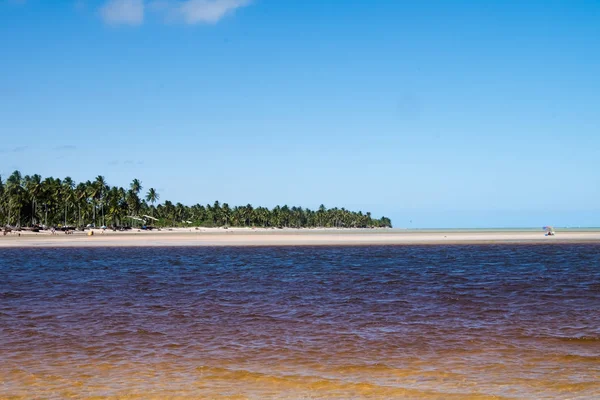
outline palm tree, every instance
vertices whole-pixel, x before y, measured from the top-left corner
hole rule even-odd
[[[129,190],[127,193],[126,199],[131,215],[138,215],[140,210],[141,204],[140,200],[137,194],[134,190]]]
[[[55,201],[59,191],[57,187],[57,180],[51,177],[47,177],[42,181],[40,198],[44,205],[44,225],[48,227],[48,207],[50,206],[52,212],[52,207],[55,203]],[[54,215],[51,211],[51,221]]]
[[[27,193],[27,197],[31,200],[31,225],[33,226],[35,223],[36,211],[36,207],[37,199],[40,194],[42,190],[42,183],[41,176],[36,174],[30,177],[26,176],[23,180],[25,189]]]
[[[324,222],[323,220],[325,215],[327,211],[326,207],[322,204],[321,204],[317,212],[317,213],[319,216],[319,226],[323,227],[324,226]]]
[[[84,191],[82,202],[84,216],[83,216],[82,220],[85,221],[89,221],[95,224],[96,216],[96,201],[95,197],[96,191],[94,184],[89,180],[82,184]],[[84,221],[83,226],[87,224]]]
[[[67,226],[67,222],[68,206],[73,202],[74,198],[74,194],[75,182],[69,177],[67,177],[63,180],[61,189],[62,191],[62,197],[64,204],[65,208],[64,219],[64,226]]]
[[[141,201],[139,197],[139,194],[142,189],[142,185],[140,179],[134,179],[130,185],[130,191],[128,194],[127,199],[132,215],[138,215],[141,207]]]
[[[224,203],[222,206],[222,216],[224,219],[224,226],[228,227],[230,218],[231,218],[231,209],[228,203]]]
[[[139,193],[142,189],[143,188],[141,183],[142,182],[137,179],[133,179],[132,183],[130,184],[130,188],[137,196]]]
[[[160,199],[160,197],[158,193],[154,188],[150,188],[146,196],[146,200],[151,203],[152,206],[151,211],[151,216],[154,217],[154,203]]]
[[[182,203],[177,203],[175,207],[175,215],[178,221],[182,223],[186,223],[187,219],[186,210],[185,205],[184,207]]]
[[[17,213],[17,217],[15,221],[15,226],[20,226],[21,222],[20,220],[21,212],[21,205],[24,195],[24,191],[21,185],[22,181],[22,176],[19,170],[15,170],[9,177],[6,182],[6,191],[8,196],[8,223],[10,224],[12,219],[11,217],[13,213]]]
[[[163,217],[170,220],[172,225],[174,224],[175,215],[174,214],[175,208],[171,202],[167,200],[164,204],[164,213]]]
[[[269,225],[270,217],[270,212],[267,208],[263,207],[258,207],[255,211],[256,217],[262,226],[262,227],[266,227]]]
[[[77,227],[81,227],[82,223],[81,218],[81,206],[83,205],[87,205],[87,194],[86,187],[85,183],[79,183],[76,188],[74,192],[74,197],[78,207],[78,214]]]
[[[221,218],[221,206],[219,201],[215,201],[214,204],[211,209],[213,218],[213,224],[216,226],[218,226],[219,221]]]
[[[127,202],[127,194],[123,188],[119,187],[113,187],[109,189],[106,195],[106,202],[108,213],[109,220],[112,226],[114,227],[122,223],[126,214],[125,214],[129,206]]]
[[[108,186],[104,177],[100,175],[96,177],[94,184],[96,192],[94,197],[99,200],[101,205],[102,219],[102,225],[105,226],[104,205],[104,194],[107,190]],[[94,220],[95,223],[95,217]]]

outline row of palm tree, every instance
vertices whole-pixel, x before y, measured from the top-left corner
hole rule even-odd
[[[109,185],[101,174],[93,180],[77,183],[69,177],[62,179],[49,177],[44,179],[39,175],[24,176],[18,171],[14,171],[4,182],[0,175],[0,224],[14,226],[69,226],[83,227],[90,224],[94,226],[140,226],[147,223],[160,227],[170,226],[239,227],[328,227],[353,228],[392,227],[391,220],[385,217],[374,219],[370,213],[355,212],[340,208],[327,209],[323,204],[316,210],[299,207],[277,206],[271,209],[264,207],[254,207],[250,205],[230,207],[227,203],[214,202],[214,204],[186,206],[180,203],[173,204],[169,201],[159,204],[160,196],[156,189],[150,187],[144,196],[142,184],[138,179],[133,179],[128,189]]]

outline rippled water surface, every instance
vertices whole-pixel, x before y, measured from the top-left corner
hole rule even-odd
[[[0,398],[95,398],[330,399],[466,399],[519,398],[542,399],[600,399],[600,245],[463,245],[455,246],[240,248],[0,249]]]

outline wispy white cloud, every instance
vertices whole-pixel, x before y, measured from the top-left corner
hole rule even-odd
[[[59,151],[68,151],[75,150],[78,148],[74,145],[62,145],[54,148],[54,150]]]
[[[144,163],[144,161],[125,160],[125,161],[114,160],[109,162],[108,161],[108,165],[114,166],[122,164],[125,165],[143,165]]]
[[[106,23],[111,24],[139,25],[143,23],[144,19],[144,10],[145,6],[143,0],[108,0],[100,10],[101,17]]]
[[[252,0],[156,0],[150,3],[151,10],[164,13],[166,20],[170,22],[182,22],[188,24],[196,24],[201,23],[210,24],[214,24],[218,22],[223,18],[241,8],[250,4]]]

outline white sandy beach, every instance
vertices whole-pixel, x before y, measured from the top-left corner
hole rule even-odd
[[[199,246],[293,246],[346,245],[400,245],[423,244],[466,244],[489,243],[530,243],[534,244],[551,243],[600,242],[600,231],[581,231],[557,232],[556,236],[548,237],[542,232],[520,231],[427,231],[365,230],[305,229],[280,229],[282,230],[231,228],[227,230],[218,228],[202,228],[196,229],[174,228],[175,229],[149,232],[136,230],[125,232],[118,232],[95,230],[92,237],[83,232],[77,232],[71,235],[60,233],[53,235],[49,233],[14,232],[0,238],[0,248],[17,247],[169,247],[184,246],[188,247]]]

